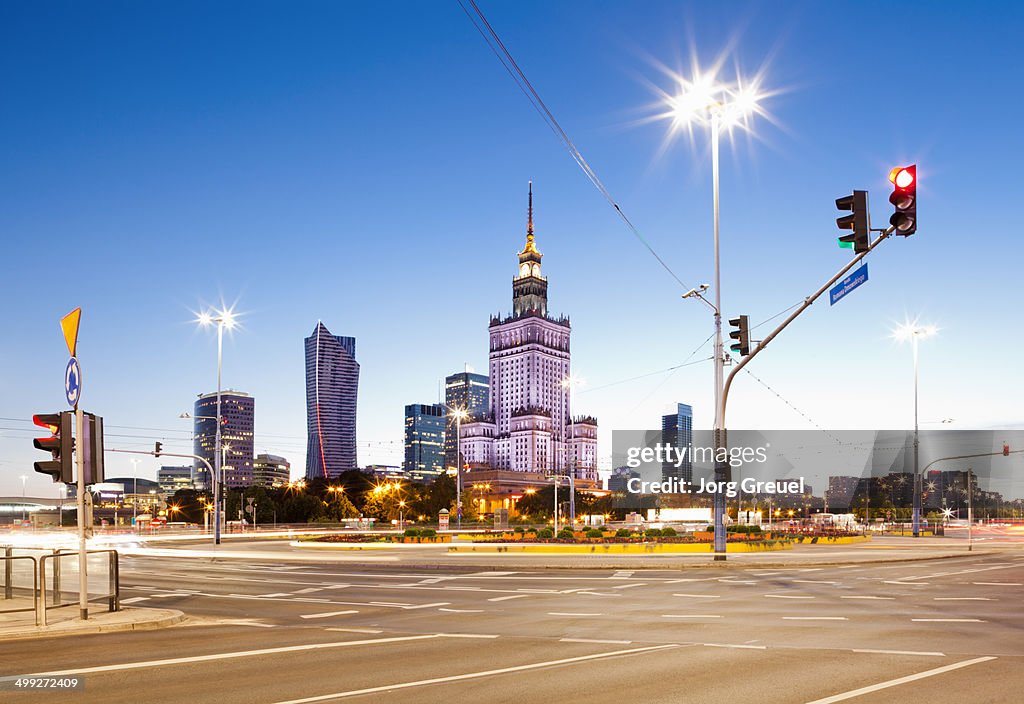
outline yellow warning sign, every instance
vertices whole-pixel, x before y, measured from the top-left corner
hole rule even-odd
[[[61,326],[70,356],[75,357],[76,353],[77,339],[81,314],[81,308],[76,308],[61,319]]]

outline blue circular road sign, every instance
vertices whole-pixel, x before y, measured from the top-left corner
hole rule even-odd
[[[66,368],[65,379],[65,384],[66,398],[68,403],[72,408],[76,408],[80,398],[82,386],[82,375],[80,366],[77,358],[71,357]]]

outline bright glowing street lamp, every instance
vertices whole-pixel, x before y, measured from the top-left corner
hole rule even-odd
[[[683,297],[695,295],[712,307],[714,319],[714,398],[715,406],[714,429],[716,451],[724,446],[724,423],[722,401],[724,358],[721,327],[720,225],[719,170],[719,141],[723,128],[730,132],[734,128],[749,130],[751,116],[762,112],[758,102],[763,96],[758,89],[758,80],[746,83],[739,78],[731,84],[718,82],[713,72],[698,73],[693,80],[677,77],[680,89],[677,94],[666,99],[668,110],[665,116],[671,118],[673,131],[686,130],[692,135],[694,124],[709,126],[711,140],[713,200],[714,296],[713,303],[704,298],[703,291],[692,290]],[[717,491],[714,496],[714,550],[716,560],[725,560],[726,534],[724,523],[725,494]],[[728,468],[727,464],[716,461],[715,472],[716,481],[723,481]]]
[[[913,440],[914,458],[914,479],[912,519],[912,535],[918,538],[920,534],[921,500],[922,488],[919,461],[918,385],[918,343],[919,339],[931,337],[937,334],[937,328],[933,325],[919,325],[915,322],[911,323],[904,323],[895,329],[892,334],[893,338],[901,342],[910,340],[912,344],[914,379],[914,436]]]
[[[237,324],[237,315],[229,308],[217,310],[205,311],[198,314],[196,321],[201,327],[217,326],[217,402],[214,457],[215,463],[213,483],[214,505],[214,545],[219,545],[221,541],[220,504],[222,454],[221,443],[222,405],[221,392],[222,364],[223,334],[225,329],[232,330]]]
[[[462,463],[461,442],[461,422],[469,418],[469,414],[466,408],[451,408],[449,414],[451,417],[455,418],[457,427],[456,438],[456,465],[457,513],[457,528],[461,531],[461,523],[463,511],[461,496],[462,490]]]

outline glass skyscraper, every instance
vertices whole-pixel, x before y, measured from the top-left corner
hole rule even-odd
[[[687,447],[693,443],[692,416],[692,406],[678,402],[676,413],[662,416],[662,443],[671,445],[678,448]],[[674,462],[665,462],[662,466],[662,476],[664,480],[674,477],[688,482],[692,482],[694,468],[688,451],[681,465],[677,468]]]
[[[254,398],[246,393],[225,389],[221,394],[221,415],[223,422],[221,429],[221,443],[223,451],[222,467],[225,486],[234,488],[250,486],[253,482],[254,426]],[[215,467],[217,396],[215,392],[199,396],[194,406],[194,454],[204,458]],[[196,464],[196,484],[210,489],[209,477],[205,465],[200,462]]]
[[[450,409],[466,409],[471,419],[483,419],[489,412],[490,389],[488,376],[465,371],[445,377],[445,405]],[[445,438],[444,463],[446,467],[455,467],[459,464],[456,455],[455,421],[449,415],[447,431]]]
[[[355,337],[333,336],[322,322],[318,322],[311,336],[305,339],[307,417],[308,439],[305,477],[309,479],[320,477],[332,478],[347,470],[358,468],[356,446],[356,416],[359,374],[359,365],[355,358]]]
[[[412,480],[432,480],[444,471],[444,446],[447,415],[444,404],[413,404],[405,406],[405,456],[403,469]]]

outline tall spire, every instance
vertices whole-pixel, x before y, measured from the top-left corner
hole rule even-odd
[[[537,253],[534,240],[532,194],[532,180],[529,181],[528,200],[528,221],[526,243],[523,252],[520,254],[533,253]]]

